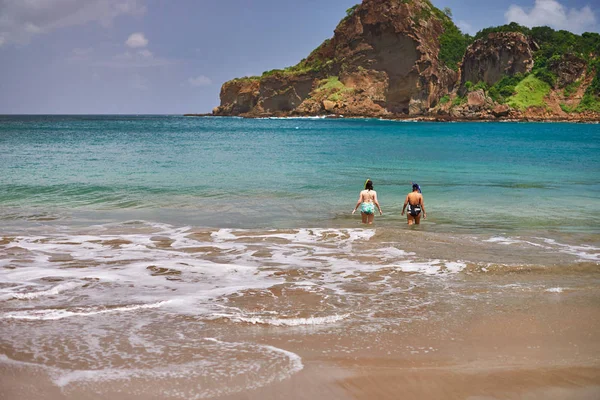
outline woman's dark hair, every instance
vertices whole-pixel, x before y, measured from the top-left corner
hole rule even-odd
[[[368,190],[373,190],[373,183],[370,179],[366,181],[365,185],[365,189]]]

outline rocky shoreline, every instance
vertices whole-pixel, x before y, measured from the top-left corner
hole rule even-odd
[[[249,116],[245,115],[235,116],[240,118],[253,119],[285,118],[330,119],[375,119],[395,121],[416,122],[515,122],[532,122],[555,123],[577,123],[600,124],[600,118],[597,116],[583,117],[572,117],[566,118],[560,117],[546,118],[524,117],[490,117],[486,118],[476,117],[468,117],[436,116],[426,116],[410,117],[405,115],[385,116],[353,115],[337,115],[333,114],[323,115],[297,115],[285,113],[276,113],[272,114],[267,114],[259,116],[255,115]],[[182,115],[186,117],[205,117],[226,118],[226,115],[215,115],[211,113],[189,113]]]

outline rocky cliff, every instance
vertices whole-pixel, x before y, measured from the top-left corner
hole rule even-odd
[[[548,121],[556,120],[567,121],[600,121],[600,100],[593,84],[600,79],[598,68],[598,54],[588,54],[588,61],[569,52],[562,54],[553,54],[548,60],[537,43],[529,37],[519,32],[495,32],[485,35],[468,46],[462,61],[460,83],[440,105],[430,110],[430,114],[449,119],[476,120],[506,119]],[[596,34],[592,39],[599,40],[600,36]],[[591,46],[599,51],[599,47]]]
[[[597,93],[588,89],[595,88],[598,70],[593,62],[598,52],[578,56],[569,52],[548,58],[548,45],[540,46],[533,37],[520,32],[491,32],[473,40],[459,31],[447,15],[436,8],[427,0],[364,0],[361,4],[349,9],[346,16],[335,29],[333,37],[327,40],[296,66],[266,72],[260,77],[249,77],[231,80],[223,84],[220,95],[221,105],[213,110],[213,115],[270,116],[335,115],[348,116],[369,116],[389,118],[484,119],[504,118],[531,119],[599,119],[600,108],[596,110]],[[530,89],[543,101],[521,101]],[[458,52],[464,55],[459,63],[453,62],[451,55]],[[600,35],[592,34],[590,43],[600,43]],[[471,44],[460,49],[461,40],[470,40]],[[536,32],[541,38],[548,38],[549,32]]]
[[[537,46],[521,33],[515,32],[490,33],[486,38],[477,40],[468,47],[464,56],[461,69],[461,89],[465,87],[465,82],[483,82],[491,86],[499,81],[503,76],[528,73],[532,70],[534,62],[532,46]]]
[[[383,115],[394,114],[422,115],[453,87],[457,79],[457,73],[439,61],[439,38],[445,29],[443,20],[448,18],[427,1],[385,0],[365,0],[362,4],[348,11],[348,16],[342,20],[336,29],[333,38],[325,42],[297,66],[284,70],[272,71],[259,78],[237,79],[224,84],[221,91],[221,105],[213,112],[218,115],[258,115],[280,113],[303,114],[337,113],[347,115]]]

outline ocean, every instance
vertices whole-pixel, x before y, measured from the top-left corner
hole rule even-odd
[[[267,398],[390,398],[410,386],[415,398],[595,398],[600,392],[600,343],[593,337],[600,332],[600,167],[600,125],[560,123],[435,123],[358,119],[257,119],[167,116],[0,116],[0,369],[6,378],[0,381],[0,398],[138,398],[142,399]],[[372,179],[384,214],[367,227],[352,212],[366,178]],[[413,181],[421,185],[428,217],[418,226],[408,226],[400,212]],[[427,389],[380,372],[391,369],[413,377],[416,367],[442,380]],[[505,389],[487,384],[506,371],[528,370]]]

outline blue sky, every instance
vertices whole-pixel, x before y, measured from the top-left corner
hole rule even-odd
[[[0,0],[0,114],[24,113],[179,114],[190,112],[209,112],[219,104],[219,93],[222,82],[235,77],[260,74],[266,70],[294,65],[325,39],[333,36],[333,30],[348,8],[356,4],[357,0],[91,0]],[[473,34],[482,28],[514,21],[531,26],[546,25],[579,33],[586,31],[600,32],[600,0],[431,0],[439,8],[450,7],[455,21],[463,31]]]

